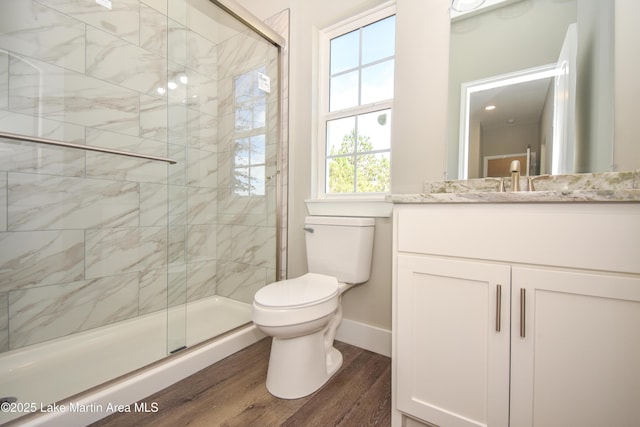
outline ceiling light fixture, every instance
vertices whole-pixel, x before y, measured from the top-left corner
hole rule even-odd
[[[452,0],[451,7],[454,11],[459,12],[468,12],[476,9],[480,7],[486,0]]]
[[[485,108],[486,111],[491,111],[496,109],[496,106],[494,105],[487,105]]]

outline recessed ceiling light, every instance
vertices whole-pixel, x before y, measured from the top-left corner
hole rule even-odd
[[[496,106],[494,105],[487,105],[485,108],[486,111],[491,111],[496,109]]]

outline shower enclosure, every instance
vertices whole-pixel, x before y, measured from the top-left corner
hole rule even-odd
[[[286,145],[282,106],[282,39],[271,28],[251,25],[253,19],[231,1],[198,0],[13,0],[0,2],[0,400],[42,404],[55,402],[249,323],[253,293],[282,275],[286,253],[279,244],[285,232],[284,177]],[[23,414],[0,412],[0,423]]]

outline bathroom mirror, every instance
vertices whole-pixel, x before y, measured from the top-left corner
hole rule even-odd
[[[524,158],[522,170],[531,174],[599,172],[612,170],[613,115],[613,0],[508,0],[468,15],[452,17],[450,42],[449,113],[447,152],[447,179],[464,179],[491,176],[490,164],[508,163],[511,158]],[[575,23],[574,64],[569,66],[563,49],[571,26]],[[484,110],[491,105],[496,107],[491,111]]]

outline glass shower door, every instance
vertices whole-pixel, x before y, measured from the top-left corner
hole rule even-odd
[[[168,143],[170,156],[181,161],[169,174],[169,260],[168,265],[169,351],[191,346],[250,322],[253,293],[276,278],[276,233],[277,227],[276,184],[280,129],[279,48],[210,1],[174,2],[169,8],[168,69]]]

